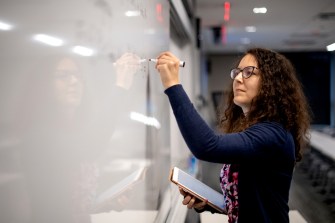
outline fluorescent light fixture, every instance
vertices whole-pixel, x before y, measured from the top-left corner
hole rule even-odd
[[[92,49],[86,47],[80,46],[77,46],[73,47],[72,51],[77,54],[83,56],[92,56],[94,52]]]
[[[253,11],[255,13],[263,13],[263,14],[267,12],[267,8],[263,7],[259,7],[261,8],[254,8]]]
[[[6,31],[11,30],[13,26],[7,23],[3,22],[0,21],[0,30]]]
[[[34,38],[35,40],[43,43],[48,45],[57,47],[63,45],[63,40],[62,40],[58,38],[54,37],[44,34],[38,34],[34,36]]]
[[[142,15],[141,14],[141,12],[139,11],[128,11],[124,13],[126,14],[125,15],[128,17],[134,17]]]
[[[254,26],[246,26],[245,28],[246,32],[256,32],[256,27]]]
[[[331,44],[327,46],[327,51],[334,51],[335,49],[335,43]]]
[[[149,117],[139,113],[135,112],[131,112],[130,115],[130,119],[136,121],[140,122],[146,125],[153,126],[158,129],[160,129],[161,126],[157,119],[153,117]]]

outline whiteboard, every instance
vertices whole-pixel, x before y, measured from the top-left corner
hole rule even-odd
[[[141,168],[146,168],[145,177],[129,190],[113,200],[104,211],[143,210],[159,210],[161,192],[166,189],[169,161],[169,107],[154,64],[149,64],[147,59],[156,57],[160,52],[169,49],[169,2],[161,0],[25,0],[3,0],[0,4],[0,24],[9,25],[4,29],[0,29],[0,79],[0,222],[90,222],[90,215],[95,214],[94,203],[97,198]]]

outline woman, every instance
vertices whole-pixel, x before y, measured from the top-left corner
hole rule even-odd
[[[222,133],[216,133],[203,121],[194,108],[180,83],[178,75],[179,69],[179,59],[169,52],[160,53],[156,67],[160,74],[162,82],[171,105],[181,132],[190,150],[198,159],[218,163],[224,163],[220,176],[221,180],[220,184],[226,199],[226,206],[229,222],[289,222],[288,214],[289,210],[288,203],[290,185],[295,164],[302,159],[302,150],[308,142],[308,132],[310,121],[309,108],[292,64],[282,55],[266,49],[256,48],[247,51],[240,60],[237,67],[231,71],[232,85],[225,111],[219,115],[219,126]],[[179,191],[184,197],[183,204],[200,212],[211,209],[204,203],[181,190]]]
[[[19,134],[21,144],[19,145],[20,157],[24,179],[24,188],[27,199],[24,213],[30,213],[25,216],[27,222],[39,223],[44,222],[80,223],[91,222],[90,214],[113,210],[121,210],[127,204],[124,197],[119,197],[103,206],[103,210],[94,205],[101,186],[113,180],[112,174],[100,171],[106,162],[111,162],[116,151],[110,150],[111,137],[118,125],[118,120],[127,109],[128,103],[118,103],[128,97],[128,91],[131,87],[133,82],[133,76],[139,68],[139,57],[130,53],[126,53],[117,60],[114,66],[115,72],[109,72],[107,76],[103,77],[104,73],[99,73],[97,80],[92,77],[88,79],[86,67],[79,58],[71,57],[64,55],[46,56],[43,61],[38,63],[37,69],[29,76],[20,111]],[[104,94],[103,98],[96,96]],[[19,214],[14,212],[7,215]],[[115,78],[110,76],[115,74]]]

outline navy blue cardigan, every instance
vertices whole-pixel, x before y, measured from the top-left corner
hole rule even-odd
[[[239,133],[221,134],[217,133],[209,127],[197,112],[181,85],[176,85],[164,90],[168,97],[179,127],[184,139],[194,156],[201,160],[218,163],[239,163],[239,183],[238,187],[239,197],[239,223],[250,222],[275,222],[282,223],[289,222],[288,214],[289,210],[288,204],[289,192],[295,161],[295,147],[292,135],[279,124],[274,122],[263,122],[255,124],[244,131]]]

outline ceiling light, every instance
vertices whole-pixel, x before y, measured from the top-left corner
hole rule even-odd
[[[334,51],[335,49],[335,43],[331,44],[327,46],[327,51]]]
[[[130,119],[132,119],[132,120],[140,122],[146,125],[153,126],[158,129],[160,129],[161,126],[157,119],[153,117],[149,117],[145,115],[135,112],[131,112],[130,115]]]
[[[134,17],[142,15],[141,14],[141,12],[139,11],[128,11],[124,13],[126,14],[125,15],[128,17]]]
[[[43,43],[48,45],[57,47],[63,45],[63,40],[60,39],[55,37],[43,34],[38,34],[34,36],[34,38],[35,40]]]
[[[246,26],[245,28],[246,32],[256,32],[256,27],[254,26]]]
[[[71,50],[75,53],[82,56],[92,56],[94,52],[92,49],[86,47],[80,46],[76,46]]]
[[[5,23],[0,21],[0,30],[2,30],[7,31],[12,29],[12,25]]]
[[[267,8],[263,7],[259,7],[261,8],[254,8],[253,11],[255,13],[263,13],[263,14],[267,12]]]

